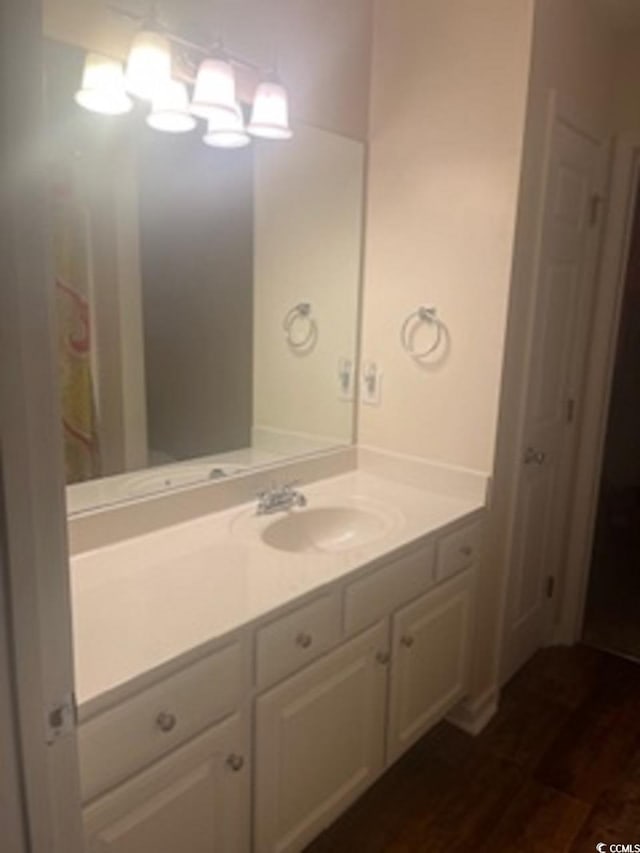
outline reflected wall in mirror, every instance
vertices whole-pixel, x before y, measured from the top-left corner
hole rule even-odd
[[[363,144],[310,126],[294,125],[294,139],[285,143],[256,142],[246,149],[227,151],[203,145],[204,122],[191,134],[172,135],[151,130],[139,108],[126,116],[109,117],[87,112],[73,102],[83,69],[84,51],[46,39],[46,83],[51,216],[69,510],[75,512],[200,482],[353,442],[354,404],[344,383],[356,372],[364,167]]]

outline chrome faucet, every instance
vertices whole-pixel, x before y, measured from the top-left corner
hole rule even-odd
[[[307,504],[307,500],[304,494],[295,488],[298,483],[289,483],[280,487],[274,486],[267,490],[258,493],[258,504],[256,512],[257,515],[265,515],[283,511],[288,511],[295,506],[304,508]]]

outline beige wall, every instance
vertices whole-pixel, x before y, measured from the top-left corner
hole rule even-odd
[[[552,87],[558,92],[562,107],[581,128],[600,138],[607,137],[610,127],[614,59],[616,47],[616,39],[606,16],[592,3],[581,0],[536,0],[535,41],[529,109],[529,126],[540,121],[541,109],[540,101]]]
[[[506,307],[509,287],[530,52],[533,3],[508,0],[398,0],[392,2],[376,2],[371,111],[371,135],[363,358],[375,360],[385,374],[381,407],[362,407],[360,414],[360,442],[487,472],[492,468]],[[451,334],[449,359],[437,368],[421,371],[399,347],[399,330],[406,315],[422,303],[434,303]]]
[[[351,443],[353,436],[353,403],[339,399],[338,364],[341,357],[356,362],[364,176],[364,147],[358,142],[313,128],[299,125],[293,140],[285,146],[258,146],[255,150],[254,308],[254,427],[301,434],[341,444]],[[306,355],[297,354],[287,346],[282,321],[293,305],[309,301],[318,330],[316,346]],[[305,333],[305,324],[301,320],[292,331],[296,340]]]
[[[371,0],[206,0],[167,0],[160,5],[167,22],[178,32],[202,43],[223,36],[228,48],[264,66],[270,66],[277,56],[279,69],[291,92],[293,113],[298,119],[361,139],[367,138]],[[47,36],[101,52],[125,57],[136,24],[127,19],[110,13],[104,0],[44,0],[44,31]],[[256,80],[249,78],[242,81],[244,94],[248,95]]]

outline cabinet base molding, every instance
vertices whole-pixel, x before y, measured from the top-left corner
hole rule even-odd
[[[500,692],[498,687],[494,685],[474,699],[464,700],[457,705],[447,716],[448,721],[463,731],[473,736],[479,735],[489,723],[498,710]]]

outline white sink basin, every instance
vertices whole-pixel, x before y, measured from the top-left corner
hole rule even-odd
[[[262,529],[261,538],[266,545],[279,550],[293,553],[342,552],[368,544],[385,536],[394,526],[393,519],[383,511],[369,507],[347,506],[326,506],[292,511],[283,516],[276,517]]]

